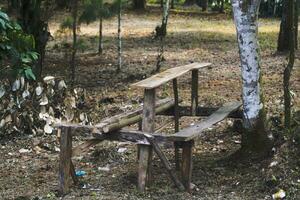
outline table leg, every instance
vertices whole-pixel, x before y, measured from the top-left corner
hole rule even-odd
[[[192,69],[192,79],[191,96],[191,114],[192,116],[196,116],[198,105],[198,71],[199,71],[198,69],[194,69],[193,71]]]
[[[140,144],[138,148],[139,152],[139,159],[138,180],[138,189],[143,192],[145,190],[146,182],[149,183],[151,182],[151,173],[152,151],[152,147],[148,145],[144,145]],[[155,123],[155,89],[145,89],[144,98],[143,118],[142,125],[142,131],[150,133],[154,133]]]

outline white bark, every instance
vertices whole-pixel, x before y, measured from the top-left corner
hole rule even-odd
[[[170,0],[166,0],[165,4],[164,5],[163,16],[162,23],[162,27],[165,26],[167,26],[168,19],[169,13],[169,8]]]
[[[121,70],[122,66],[122,47],[121,32],[121,13],[122,5],[122,1],[120,0],[119,3],[118,21],[118,70]]]
[[[234,15],[234,19],[236,27],[238,42],[240,52],[241,68],[242,73],[243,93],[244,119],[244,124],[245,128],[250,128],[254,126],[258,118],[260,113],[263,108],[263,103],[261,99],[260,73],[259,47],[257,38],[258,28],[257,22],[260,0],[231,0]]]

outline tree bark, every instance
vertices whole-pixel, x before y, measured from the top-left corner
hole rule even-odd
[[[256,153],[260,154],[267,151],[269,146],[269,140],[266,131],[266,118],[264,108],[264,104],[262,96],[261,79],[260,65],[259,58],[260,59],[258,42],[257,38],[258,28],[257,22],[260,0],[246,1],[236,0],[232,0],[232,4],[237,34],[237,37],[240,54],[242,76],[243,92],[242,90],[243,102],[243,115],[245,132],[242,139],[242,151],[249,154]]]
[[[71,77],[72,85],[73,85],[75,81],[76,64],[75,57],[76,59],[77,47],[77,23],[78,5],[78,0],[72,0],[72,10],[73,26],[72,24],[73,40],[72,53],[70,65],[71,71]]]
[[[290,36],[289,35],[290,40],[289,53],[289,61],[284,71],[284,76],[283,80],[284,86],[283,84],[284,90],[284,98],[285,118],[284,123],[286,130],[290,131],[291,121],[291,104],[290,83],[290,78],[292,70],[294,65],[295,55],[295,35],[296,37],[295,30],[295,21],[297,21],[295,17],[295,1],[293,0],[289,0],[287,4],[288,11],[290,14],[290,19],[286,20],[289,22],[288,26],[291,30],[287,30]]]
[[[169,14],[169,10],[170,0],[166,0],[164,6],[163,11],[163,15],[162,22],[161,26],[156,28],[157,33],[156,33],[160,40],[160,44],[159,53],[157,59],[156,72],[159,72],[161,67],[161,62],[163,61],[164,57],[163,58],[164,51],[164,47],[165,39],[167,32],[167,26]]]
[[[122,2],[123,1],[119,0],[118,16],[118,67],[117,71],[120,71],[122,67],[122,47],[121,32],[121,16]]]
[[[182,5],[186,6],[190,6],[195,5],[197,1],[195,0],[185,0],[184,4]]]
[[[104,18],[100,17],[99,22],[99,40],[98,49],[98,53],[100,56],[103,52],[103,19]]]
[[[145,10],[146,6],[146,0],[133,0],[133,8],[136,10]]]
[[[41,77],[43,66],[43,62],[45,54],[45,51],[46,45],[50,36],[50,33],[48,29],[48,25],[46,21],[42,19],[42,1],[38,0],[33,2],[31,1],[19,1],[21,2],[12,1],[12,6],[16,9],[20,11],[20,16],[19,20],[22,27],[25,32],[29,34],[32,34],[35,40],[35,49],[39,54],[39,58],[38,62],[35,66],[34,68],[34,72],[38,79],[42,78]]]
[[[174,9],[174,1],[176,0],[171,0],[171,9]]]
[[[292,39],[290,36],[290,32],[288,31],[292,30],[293,25],[294,26],[297,27],[297,28],[293,28],[293,29],[295,33],[293,34],[297,35],[298,34],[298,23],[296,25],[296,21],[298,21],[298,10],[297,6],[294,6],[294,9],[292,13],[291,10],[289,1],[291,0],[286,0],[284,1],[283,2],[283,9],[281,22],[280,26],[280,30],[278,38],[278,42],[277,51],[282,52],[287,51],[289,50],[291,45]],[[296,37],[293,41],[296,48],[297,48],[297,40]],[[295,24],[291,23],[291,21],[295,21]],[[298,2],[297,0],[295,1]]]

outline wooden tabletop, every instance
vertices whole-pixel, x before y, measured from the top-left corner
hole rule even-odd
[[[156,88],[163,84],[180,76],[192,70],[196,70],[202,68],[207,67],[211,65],[211,63],[194,63],[186,65],[172,68],[152,76],[148,78],[133,84],[132,85],[133,87],[137,87],[147,89],[151,89]]]

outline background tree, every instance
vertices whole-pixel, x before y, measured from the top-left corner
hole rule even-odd
[[[242,136],[242,147],[241,152],[250,155],[259,155],[268,151],[269,141],[266,130],[266,117],[262,95],[261,81],[260,62],[259,48],[257,39],[258,27],[257,23],[259,4],[260,6],[260,0],[254,0],[250,1],[246,0],[231,0],[232,4],[239,48],[240,54],[242,77],[243,90],[242,94],[243,102],[243,116],[244,120],[243,124],[245,130]]]
[[[284,71],[284,76],[283,80],[284,86],[284,99],[285,117],[284,124],[286,129],[290,131],[291,123],[291,104],[290,83],[290,79],[292,70],[294,65],[295,55],[295,35],[296,37],[295,31],[296,27],[294,22],[297,21],[294,16],[295,8],[295,1],[293,0],[288,0],[286,6],[286,13],[289,13],[288,17],[286,21],[288,23],[290,23],[286,25],[291,29],[287,30],[286,30],[289,34],[289,39],[290,37],[289,44],[289,61]]]
[[[94,21],[99,20],[99,34],[98,53],[101,54],[102,54],[103,50],[103,19],[106,19],[110,17],[114,14],[112,9],[111,8],[113,5],[106,3],[103,2],[103,0],[87,0],[86,2],[85,0],[83,11],[80,17],[79,21],[81,22],[85,22],[88,24]]]
[[[53,4],[52,0],[13,0],[9,6],[11,6],[11,10],[16,10],[18,15],[18,20],[24,31],[29,34],[33,35],[35,42],[35,49],[39,54],[39,61],[35,64],[34,71],[37,76],[40,77],[42,73],[44,56],[45,56],[45,48],[50,36],[50,33],[48,29],[48,21],[51,15],[50,13],[53,8]]]
[[[133,0],[133,8],[136,10],[145,10],[146,8],[146,0]]]
[[[165,40],[164,42],[167,32],[167,26],[169,14],[169,8],[170,0],[165,0],[164,8],[163,9],[163,13],[162,22],[161,26],[157,26],[156,29],[156,38],[158,38],[160,42],[159,52],[158,54],[156,68],[156,72],[159,72],[161,67],[161,64],[164,59],[164,55],[163,57],[164,51],[164,46]]]
[[[280,52],[287,51],[289,50],[291,45],[290,43],[292,42],[296,43],[294,45],[297,50],[298,43],[297,45],[297,37],[294,38],[296,39],[292,39],[289,31],[293,29],[295,36],[298,36],[298,6],[293,6],[295,11],[291,12],[290,7],[291,6],[289,0],[285,0],[284,2],[283,0],[283,8],[281,21],[279,34],[278,39],[278,43],[277,50]],[[292,0],[297,2],[300,0]],[[298,5],[298,3],[295,4]],[[293,23],[290,22],[293,21]]]
[[[72,29],[73,37],[72,52],[70,64],[71,76],[72,85],[73,85],[75,81],[76,63],[75,58],[76,60],[77,46],[77,26],[78,8],[78,0],[73,0],[71,1],[72,3],[71,7],[72,9]]]
[[[38,58],[38,53],[34,52],[35,46],[34,37],[23,32],[21,26],[14,22],[10,20],[6,13],[0,11],[0,79],[8,78],[10,81],[14,81],[17,77],[22,76],[26,78],[35,80],[35,76],[32,71],[32,67],[35,62]]]
[[[117,0],[118,10],[118,66],[117,70],[120,71],[122,67],[122,43],[121,28],[122,24],[121,23],[121,18],[122,4],[122,0]]]

